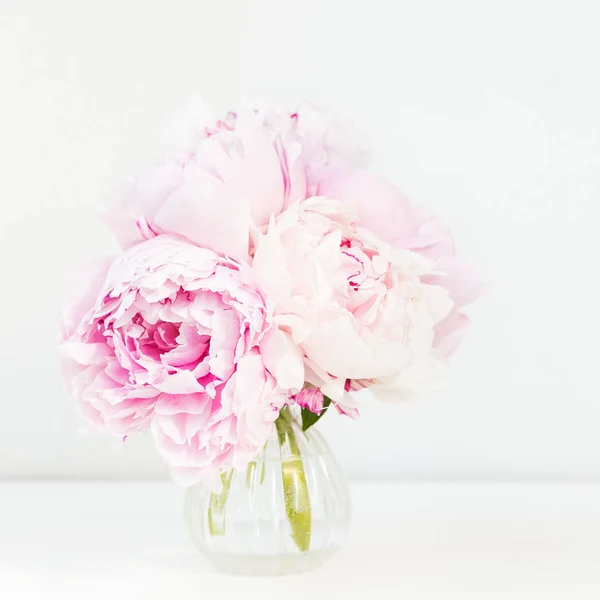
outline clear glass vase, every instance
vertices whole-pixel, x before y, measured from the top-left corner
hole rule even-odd
[[[349,527],[351,504],[347,483],[327,444],[315,426],[304,432],[296,415],[288,408],[284,408],[276,423],[276,431],[256,460],[250,463],[245,472],[229,471],[222,474],[222,489],[216,493],[200,484],[189,489],[186,498],[186,518],[191,535],[197,548],[218,570],[247,575],[275,575],[301,572],[319,566],[335,553],[346,536]]]

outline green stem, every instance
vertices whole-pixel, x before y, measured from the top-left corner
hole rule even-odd
[[[266,472],[266,459],[264,456],[261,467],[260,482],[261,485],[264,484]]]
[[[277,431],[282,459],[281,463],[284,498],[286,514],[292,530],[292,537],[296,545],[301,552],[305,552],[309,550],[311,535],[311,512],[307,481],[301,452],[296,437],[293,424],[294,418],[288,408],[284,407],[275,423]],[[234,473],[234,470],[221,473],[222,487],[220,493],[211,493],[208,510],[208,523],[210,534],[216,536],[225,534],[225,526],[226,506]],[[246,484],[248,487],[254,479],[257,468],[257,462],[253,461],[249,463],[246,475]],[[264,484],[266,463],[263,459],[260,477],[260,484]],[[283,451],[287,441],[290,456],[284,456]]]
[[[292,537],[296,545],[301,552],[309,551],[311,532],[311,514],[309,493],[303,461],[292,424],[293,417],[288,408],[284,407],[280,412],[280,417],[275,421],[280,446],[282,450],[287,440],[291,456],[282,457],[282,475],[284,498],[286,512],[292,531]]]
[[[256,461],[252,461],[248,463],[246,478],[246,487],[249,488],[253,487],[254,483],[254,477],[256,472],[257,466]]]
[[[216,536],[225,534],[225,510],[234,471],[232,470],[221,473],[222,488],[219,494],[211,492],[208,510],[208,524],[211,535]]]

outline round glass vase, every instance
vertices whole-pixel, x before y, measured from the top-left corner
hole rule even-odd
[[[326,442],[314,426],[303,432],[300,419],[286,406],[276,421],[276,430],[261,452],[245,471],[228,471],[221,474],[222,488],[215,492],[200,484],[188,489],[185,510],[187,523],[196,548],[220,571],[248,575],[276,575],[302,572],[320,566],[337,551],[348,532],[351,509],[350,495],[346,481]]]

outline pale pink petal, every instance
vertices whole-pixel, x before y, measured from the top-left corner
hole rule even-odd
[[[482,279],[478,271],[471,265],[452,256],[439,258],[435,264],[435,274],[429,275],[426,280],[435,285],[442,286],[448,290],[450,295],[459,307],[465,306],[476,299],[487,291],[487,285]]]
[[[238,198],[230,197],[220,183],[216,182],[212,186],[189,183],[170,195],[155,216],[154,221],[162,231],[182,235],[199,245],[227,255],[238,260],[245,260],[248,254],[249,226],[244,208]]]
[[[394,373],[408,363],[410,356],[409,351],[401,345],[384,339],[379,339],[375,345],[354,329],[350,318],[343,316],[328,322],[321,323],[303,343],[303,348],[310,360],[318,364],[326,371],[334,376],[353,379],[374,378]]]
[[[265,366],[275,378],[282,389],[301,389],[305,379],[303,357],[299,347],[293,341],[290,335],[279,329],[274,328],[265,334],[260,343],[260,351]]]
[[[243,148],[243,158],[232,161],[227,172],[221,171],[221,175],[226,183],[230,183],[241,196],[248,202],[252,219],[258,226],[268,223],[270,216],[281,211],[284,201],[284,184],[278,155],[267,133],[250,117],[239,118],[236,127],[236,131]]]
[[[75,330],[87,312],[91,310],[97,295],[103,284],[112,260],[104,258],[89,263],[84,267],[81,268],[74,278],[77,282],[77,287],[71,294],[70,298],[64,305],[62,311],[62,322],[63,326],[62,339],[64,340],[74,333]]]
[[[266,294],[277,303],[283,303],[290,297],[292,285],[290,276],[290,272],[287,266],[284,247],[278,235],[273,230],[272,226],[268,232],[261,237],[254,254],[253,265],[254,270],[257,281]]]
[[[318,194],[334,199],[352,202],[356,207],[360,221],[360,225],[371,231],[384,241],[391,243],[404,236],[412,236],[414,232],[414,208],[398,189],[386,180],[366,171],[341,167],[336,168],[324,168],[319,172]]]
[[[120,244],[124,248],[128,248],[161,232],[153,229],[154,216],[171,193],[177,189],[183,182],[183,176],[181,170],[176,163],[170,161],[158,166],[132,183],[119,188],[111,204],[100,216],[112,230]]]

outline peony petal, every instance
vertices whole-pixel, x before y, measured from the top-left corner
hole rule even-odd
[[[366,171],[344,167],[324,167],[319,173],[318,193],[333,199],[352,202],[356,205],[360,221],[360,225],[371,231],[384,241],[391,243],[402,237],[412,235],[415,227],[414,208],[395,186],[386,180]]]
[[[111,205],[100,216],[114,233],[121,247],[127,249],[157,233],[153,228],[154,222],[153,218],[166,198],[184,182],[181,170],[176,163],[169,161],[153,169],[133,183],[120,187]]]
[[[155,383],[154,385],[156,389],[164,393],[171,394],[189,394],[204,391],[204,387],[199,383],[190,371],[183,370],[167,376],[161,381]]]
[[[341,316],[329,322],[322,322],[303,343],[303,348],[308,358],[330,374],[345,379],[369,379],[387,375],[396,372],[409,362],[410,354],[404,343],[394,343],[384,339],[374,340],[376,344],[370,343],[369,339],[362,337],[354,328],[349,317]]]
[[[221,183],[215,181],[213,185],[203,185],[198,182],[186,184],[170,195],[156,215],[154,221],[163,231],[184,236],[194,243],[227,255],[238,260],[245,260],[248,253],[249,231],[249,223],[247,217],[247,209],[240,203],[240,199],[228,195]]]
[[[64,304],[62,312],[63,326],[62,339],[65,340],[74,333],[84,317],[93,307],[97,296],[103,285],[111,263],[111,259],[107,258],[103,258],[89,263],[81,269],[75,278],[78,283],[77,287],[72,293],[68,301]]]
[[[292,286],[289,270],[286,263],[285,248],[277,233],[274,222],[272,221],[266,234],[261,236],[254,255],[253,266],[257,282],[267,295],[271,297],[275,303],[283,303],[290,297]]]
[[[279,386],[283,389],[300,389],[303,387],[305,378],[303,361],[301,352],[299,348],[293,341],[290,335],[277,328],[272,328],[262,339],[260,343],[260,352],[265,366],[275,378]]]
[[[103,359],[112,355],[111,349],[104,343],[65,342],[62,346],[63,351],[81,365],[91,365],[98,362]]]
[[[236,131],[243,148],[243,161],[236,162],[231,165],[232,171],[226,174],[225,181],[230,184],[234,178],[237,192],[244,195],[249,204],[251,217],[256,225],[263,225],[268,223],[271,215],[279,213],[283,207],[284,199],[284,183],[279,158],[267,132],[259,126],[254,118],[245,116],[238,119],[236,126]]]
[[[448,289],[450,295],[458,306],[461,307],[473,301],[486,292],[489,287],[483,282],[479,273],[475,267],[452,256],[437,259],[435,266],[436,274],[428,275],[426,279],[427,282],[442,286]]]
[[[409,398],[411,394],[441,389],[447,380],[447,365],[444,359],[434,353],[430,352],[420,358],[396,375],[382,378],[368,389],[379,399],[386,401],[395,401],[405,398]]]

